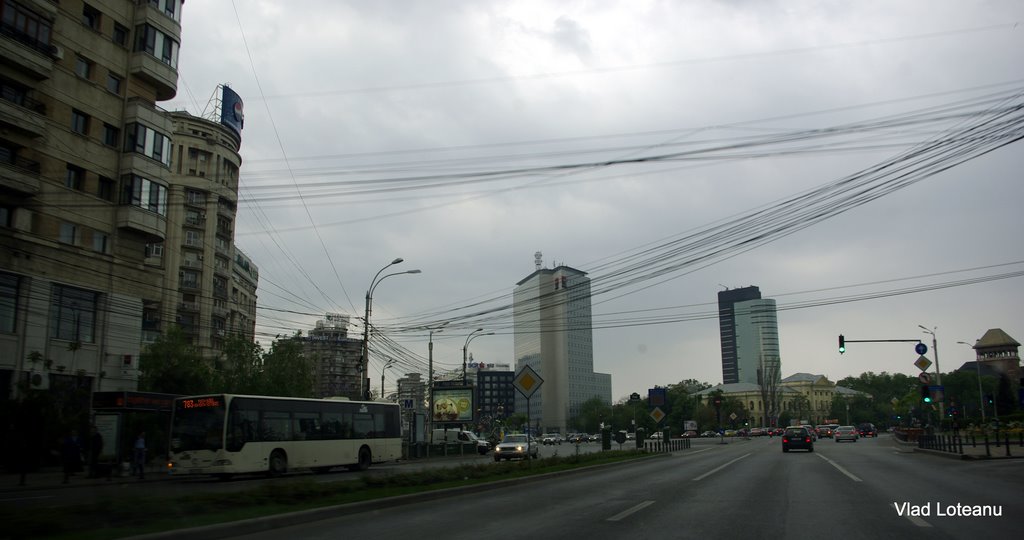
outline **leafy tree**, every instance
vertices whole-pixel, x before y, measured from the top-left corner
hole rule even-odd
[[[217,386],[219,391],[226,393],[253,394],[259,393],[263,388],[261,381],[263,374],[263,351],[259,344],[240,335],[236,334],[226,338],[222,352],[216,363]]]
[[[272,343],[270,350],[262,356],[262,370],[259,380],[259,387],[263,395],[299,397],[314,397],[314,385],[313,368],[310,361],[305,358],[303,351],[303,345],[301,339],[279,339]]]
[[[139,363],[140,374],[139,387],[141,391],[187,395],[202,394],[212,390],[213,372],[210,366],[192,345],[181,329],[175,325],[169,328],[166,334],[159,337],[142,352]]]
[[[582,426],[583,430],[589,433],[596,433],[600,431],[600,424],[603,422],[610,422],[612,419],[612,412],[611,407],[606,404],[598,397],[593,397],[581,403],[578,419],[578,423]]]

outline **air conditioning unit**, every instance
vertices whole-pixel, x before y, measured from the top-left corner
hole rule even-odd
[[[33,369],[29,374],[28,379],[29,385],[32,389],[41,390],[49,389],[49,374],[39,370]]]
[[[53,46],[53,57],[58,60],[62,60],[64,57],[64,50],[62,47],[58,46]]]

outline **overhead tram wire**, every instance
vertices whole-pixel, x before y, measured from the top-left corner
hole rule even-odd
[[[314,231],[347,301],[353,312],[355,312],[355,306],[347,292],[328,249],[321,236],[311,215],[302,198],[301,190],[295,189],[302,202],[307,216],[313,226]],[[246,51],[253,77],[261,96],[265,95],[252,58],[251,51],[248,46],[243,27],[234,0],[232,0],[232,7],[235,15],[243,45]],[[287,165],[287,155],[272,113],[264,98],[265,109],[279,147]],[[294,256],[288,256],[289,259],[321,294],[333,305],[337,305],[312,279],[309,275],[296,260]],[[288,254],[284,247],[274,239],[275,244],[284,252]],[[278,233],[271,233],[271,238],[275,237]],[[290,177],[294,183],[294,176]]]

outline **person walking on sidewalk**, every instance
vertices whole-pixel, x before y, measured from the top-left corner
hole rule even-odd
[[[69,477],[82,470],[82,447],[77,434],[77,430],[72,429],[69,434],[64,440],[61,449],[62,462],[64,475],[62,480],[65,484],[69,482]]]
[[[144,479],[144,470],[146,454],[145,432],[140,432],[134,444],[133,455],[133,461],[132,474],[138,473],[138,479]]]

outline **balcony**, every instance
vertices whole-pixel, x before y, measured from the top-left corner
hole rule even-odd
[[[179,310],[196,312],[199,311],[199,306],[198,302],[179,302]],[[186,286],[183,281],[182,288]]]
[[[0,95],[0,126],[14,131],[21,134],[36,138],[44,136],[46,132],[45,105],[27,96],[21,95],[12,100],[5,93]]]
[[[22,196],[32,197],[38,194],[41,190],[40,167],[39,163],[21,158],[15,158],[12,163],[0,162],[0,188],[12,191]]]
[[[163,101],[174,99],[177,90],[176,86],[178,74],[176,69],[155,56],[143,51],[137,51],[132,53],[129,65],[129,73],[140,78],[153,86],[156,92],[156,100]]]
[[[133,230],[147,236],[147,241],[152,242],[159,242],[165,240],[166,222],[166,218],[154,212],[131,205],[123,205],[119,207],[117,215],[117,228]]]
[[[7,63],[12,65],[24,74],[36,80],[44,80],[50,78],[54,65],[54,61],[57,57],[61,56],[63,52],[55,46],[40,42],[7,24],[1,24],[0,29],[0,57]]]

